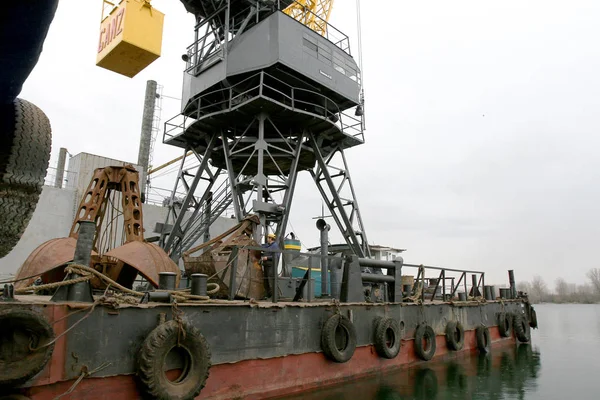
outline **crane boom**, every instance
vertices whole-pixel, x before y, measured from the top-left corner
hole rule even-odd
[[[285,13],[321,35],[325,36],[327,32],[327,25],[331,12],[334,0],[298,0],[284,10]]]

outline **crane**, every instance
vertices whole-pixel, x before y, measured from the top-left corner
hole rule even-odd
[[[283,11],[283,12],[313,30],[324,36],[326,35],[327,25],[332,9],[334,1],[332,0],[297,0]]]

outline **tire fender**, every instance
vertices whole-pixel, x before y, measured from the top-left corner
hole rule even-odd
[[[205,385],[209,375],[211,353],[207,341],[197,328],[186,322],[179,324],[175,319],[157,326],[146,338],[141,347],[138,355],[137,372],[141,389],[148,397],[159,400],[191,400],[198,396]],[[186,358],[182,374],[174,381],[169,380],[163,371],[167,356],[173,349],[179,349]],[[178,330],[183,329],[183,334]]]
[[[377,352],[382,358],[393,359],[398,355],[401,349],[401,334],[399,325],[397,321],[391,318],[381,318],[376,321],[374,343]]]
[[[526,343],[530,341],[530,327],[528,322],[524,318],[523,314],[518,313],[513,316],[513,329],[517,338],[521,342]]]
[[[477,348],[481,354],[486,354],[490,352],[491,348],[491,340],[490,333],[488,327],[484,326],[485,325],[481,325],[476,328],[476,334]]]
[[[46,365],[52,356],[54,345],[53,340],[55,336],[52,327],[44,317],[28,309],[16,308],[10,308],[0,312],[0,352],[3,356],[0,365],[0,387],[9,388],[21,385],[39,373]]]
[[[530,317],[529,326],[534,329],[537,329],[538,327],[537,314],[533,306],[530,309]]]
[[[461,351],[464,345],[464,329],[462,325],[459,321],[451,321],[447,323],[446,332],[446,339],[447,347],[451,350],[456,351]]]
[[[415,351],[419,357],[423,360],[427,361],[432,359],[435,354],[436,350],[436,337],[435,333],[432,328],[428,325],[423,323],[418,326],[415,332],[415,337],[414,341]]]
[[[349,319],[341,315],[336,314],[329,317],[325,322],[322,328],[321,339],[321,346],[324,354],[333,361],[340,363],[344,363],[351,359],[356,348],[356,329]]]
[[[498,329],[501,337],[511,337],[512,323],[511,313],[500,312],[497,317]]]

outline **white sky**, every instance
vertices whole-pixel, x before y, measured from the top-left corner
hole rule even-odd
[[[366,144],[347,151],[347,156],[370,242],[409,249],[404,258],[407,262],[486,270],[488,282],[507,282],[506,270],[513,267],[519,282],[540,273],[551,286],[558,275],[570,282],[583,283],[587,269],[598,266],[596,259],[600,229],[599,157],[600,57],[597,41],[600,36],[600,1],[461,1],[362,1],[364,75],[367,118]],[[95,66],[101,0],[61,0],[40,61],[19,96],[37,104],[47,113],[53,126],[53,163],[61,146],[73,153],[86,152],[136,162],[146,79],[158,80],[167,95],[180,98],[183,64],[180,58],[193,37],[193,18],[178,0],[153,0],[153,5],[166,14],[162,57],[132,80]],[[308,246],[318,244],[318,234],[310,218],[320,213],[319,195],[306,173],[300,180],[291,221],[296,231]],[[355,0],[336,0],[330,23],[349,35],[356,52]],[[180,155],[179,149],[157,144],[153,163],[157,165]],[[163,102],[163,121],[179,113],[179,102],[167,98]]]

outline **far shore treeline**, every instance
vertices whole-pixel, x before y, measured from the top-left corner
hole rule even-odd
[[[564,278],[557,278],[552,287],[548,285],[541,276],[537,275],[530,281],[519,282],[516,284],[517,290],[525,292],[529,295],[529,299],[534,303],[550,302],[551,303],[583,303],[587,304],[596,303],[600,303],[600,268],[595,268],[588,271],[587,275],[588,281],[583,284],[576,284],[567,282]]]

